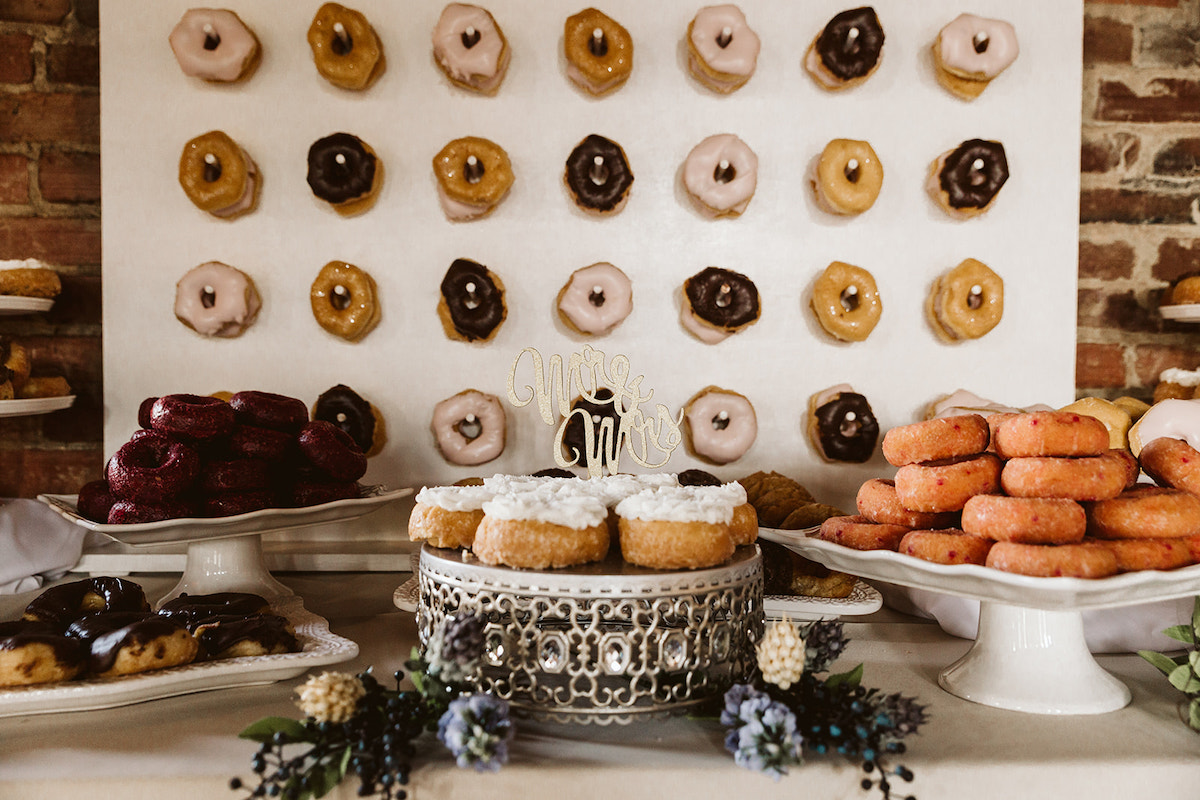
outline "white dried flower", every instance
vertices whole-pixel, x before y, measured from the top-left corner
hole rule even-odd
[[[806,661],[805,643],[798,630],[797,626],[786,618],[771,623],[757,649],[757,662],[764,681],[778,686],[782,689],[787,689],[803,675]]]
[[[302,712],[319,722],[343,723],[354,715],[359,701],[365,694],[365,689],[362,683],[356,676],[345,673],[327,671],[311,677],[302,685],[296,688],[299,698],[297,705]]]

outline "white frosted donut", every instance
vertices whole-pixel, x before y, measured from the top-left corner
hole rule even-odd
[[[488,94],[494,93],[503,81],[510,58],[510,49],[499,27],[490,13],[485,9],[470,4],[452,3],[445,7],[432,33],[434,58],[453,83],[464,88]]]
[[[632,310],[632,288],[630,280],[623,271],[608,262],[599,262],[575,271],[558,294],[558,309],[560,316],[566,324],[578,333],[592,335],[606,334],[622,322]]]
[[[687,36],[690,69],[697,79],[715,91],[730,92],[744,84],[754,73],[761,44],[759,38],[749,26],[743,13],[735,4],[702,7],[689,25]]]
[[[940,66],[952,74],[974,80],[991,81],[1015,61],[1019,53],[1019,46],[1013,25],[1005,21],[980,17],[964,12],[942,29],[935,44],[935,50]]]
[[[694,147],[686,158],[683,169],[683,180],[685,187],[701,212],[710,217],[739,216],[745,211],[756,190],[758,162],[757,156],[746,143],[733,134],[718,134],[706,138]]]
[[[1139,456],[1143,447],[1155,439],[1165,437],[1180,439],[1186,442],[1194,448],[1200,449],[1200,401],[1196,400],[1166,399],[1152,405],[1128,431],[1128,440],[1130,449],[1134,456]]]
[[[260,51],[259,43],[254,34],[234,12],[222,9],[194,8],[187,10],[168,37],[176,59],[185,75],[215,82],[234,82],[249,77],[258,64]]]
[[[431,424],[438,448],[444,458],[452,464],[467,466],[479,465],[495,459],[504,451],[506,436],[506,418],[499,400],[496,396],[473,390],[465,390],[438,403],[435,407]]]
[[[254,322],[261,307],[261,300],[252,279],[245,273],[224,263],[214,261],[205,263],[191,269],[177,282],[174,312],[178,319],[201,335],[228,338],[237,337]]]
[[[714,464],[726,464],[740,459],[754,443],[757,435],[757,423],[755,411],[750,401],[741,394],[714,386],[708,386],[692,397],[685,406],[684,422],[690,450],[697,457]]]

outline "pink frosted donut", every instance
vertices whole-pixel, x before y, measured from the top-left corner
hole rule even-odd
[[[722,93],[732,92],[745,84],[754,73],[761,44],[759,38],[749,26],[743,13],[735,4],[703,7],[689,24],[687,35],[687,44],[689,56],[689,68],[696,79],[709,88]]]
[[[630,280],[623,271],[608,262],[600,262],[575,271],[558,294],[558,312],[563,322],[576,332],[587,335],[600,335],[607,334],[624,320],[632,310],[632,289]]]
[[[726,464],[740,459],[754,443],[757,435],[757,423],[754,409],[750,401],[741,394],[714,386],[708,386],[692,397],[685,406],[684,423],[689,449],[697,457],[711,464]]]
[[[499,400],[496,396],[473,390],[465,390],[440,402],[435,406],[431,426],[439,450],[444,458],[453,465],[472,466],[486,463],[498,457],[504,451],[506,438],[506,418]]]
[[[501,30],[490,13],[485,9],[470,4],[450,3],[445,7],[436,24],[432,34],[434,58],[452,83],[464,88],[486,94],[495,94],[503,80],[510,58],[510,49]]]
[[[1004,21],[963,13],[943,28],[932,46],[939,82],[949,91],[961,98],[971,100],[978,96],[986,87],[988,83],[1011,65],[1019,55],[1019,45],[1012,25]]]
[[[745,211],[756,190],[758,162],[757,156],[746,143],[733,134],[717,134],[704,139],[691,150],[683,166],[683,181],[686,189],[699,210],[708,217],[738,217]]]
[[[210,337],[233,338],[238,336],[254,323],[261,308],[261,300],[253,280],[244,272],[221,262],[211,261],[192,268],[177,282],[174,314],[181,322],[201,335]]]
[[[258,66],[261,50],[256,36],[233,11],[221,9],[195,8],[186,11],[169,36],[169,43],[184,74],[212,82],[231,83],[249,78]]]

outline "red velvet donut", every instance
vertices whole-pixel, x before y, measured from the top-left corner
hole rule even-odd
[[[170,500],[159,503],[142,503],[124,500],[118,500],[111,508],[107,522],[111,524],[138,524],[197,516],[197,509],[193,503],[181,500]]]
[[[154,403],[157,401],[157,397],[152,396],[147,398],[141,402],[138,409],[137,418],[139,426],[144,429],[148,429],[152,427],[151,414]]]
[[[309,420],[307,405],[301,400],[283,395],[259,391],[242,391],[233,395],[228,402],[233,409],[238,423],[274,429],[295,433]]]
[[[271,462],[285,461],[294,455],[295,434],[263,427],[250,425],[237,425],[229,437],[228,451],[233,457],[245,459],[258,459]]]
[[[79,490],[77,500],[77,509],[80,515],[89,520],[101,523],[106,523],[112,506],[116,501],[106,480],[101,479],[86,483]]]
[[[342,482],[322,482],[303,480],[297,482],[292,489],[291,500],[296,507],[304,507],[359,497],[359,487],[354,481]]]
[[[275,497],[272,492],[264,490],[241,492],[227,492],[209,496],[202,501],[201,512],[205,517],[224,517],[237,515],[272,507],[275,503]]]
[[[199,473],[199,456],[193,448],[160,434],[148,433],[124,444],[110,459],[107,470],[107,479],[112,493],[119,499],[144,504],[158,504],[175,498],[194,484]]]
[[[302,453],[312,465],[335,481],[342,482],[355,481],[366,473],[368,459],[351,437],[335,425],[325,421],[317,420],[308,423],[301,430],[297,440]]]
[[[210,439],[228,434],[234,428],[235,418],[234,411],[227,402],[216,397],[187,394],[171,394],[159,398],[153,403],[150,414],[151,427],[159,431],[177,434],[196,439]]]
[[[229,492],[244,492],[268,489],[271,483],[271,469],[268,461],[252,458],[243,458],[231,460],[218,460],[208,461],[202,464],[198,484],[201,491],[207,495]]]

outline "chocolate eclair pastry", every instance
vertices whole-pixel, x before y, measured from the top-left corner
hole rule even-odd
[[[215,618],[196,627],[194,632],[206,657],[214,659],[278,654],[298,651],[300,647],[289,622],[283,617],[271,614],[255,614],[247,616],[223,616]]]
[[[40,684],[71,679],[82,671],[87,650],[81,642],[65,637],[51,624],[39,621],[17,620],[0,623],[0,687]]]
[[[814,443],[818,445],[822,457],[828,460],[855,463],[865,463],[872,455],[879,437],[880,427],[871,407],[863,395],[851,392],[840,392],[833,399],[813,409]]]
[[[575,201],[583,210],[600,214],[614,213],[623,207],[634,179],[623,149],[616,143],[602,136],[592,134],[583,139],[572,151],[567,159],[564,180]]]
[[[269,603],[261,596],[253,593],[237,592],[222,592],[202,595],[189,595],[185,593],[162,604],[158,611],[159,615],[179,618],[187,624],[193,625],[207,619],[229,614],[244,615],[263,613],[269,609]]]
[[[1004,147],[1000,142],[971,139],[964,142],[944,156],[938,176],[938,185],[944,196],[944,202],[953,209],[970,210],[982,210],[990,204],[1008,179],[1009,171]]]
[[[87,615],[76,620],[67,627],[64,633],[67,637],[89,643],[100,636],[154,616],[154,612],[148,611],[126,611],[122,612],[104,612]]]
[[[106,677],[137,673],[190,663],[196,655],[200,647],[182,621],[160,615],[151,615],[144,619],[102,634],[93,639],[87,661],[88,672],[95,676]]]
[[[575,459],[577,463],[586,464],[588,447],[587,426],[579,411],[585,411],[592,421],[591,436],[596,452],[602,455],[608,447],[599,430],[605,418],[612,419],[612,438],[615,442],[620,422],[620,418],[614,403],[614,396],[610,390],[602,388],[594,392],[595,402],[580,396],[574,400],[571,407],[572,411],[563,434],[562,444],[568,459]]]
[[[677,478],[679,485],[684,486],[719,486],[724,483],[716,476],[704,470],[698,469],[688,469],[678,473]]]
[[[841,12],[833,17],[817,38],[813,46],[823,68],[839,81],[848,82],[864,78],[870,74],[879,63],[885,38],[885,34],[873,8],[863,7]]]
[[[310,146],[307,159],[307,182],[315,196],[343,210],[362,210],[351,206],[371,197],[378,187],[378,180],[382,173],[382,166],[372,149],[356,136],[348,133],[335,133],[318,140]]]
[[[745,275],[719,267],[708,267],[684,281],[684,294],[694,315],[703,322],[713,327],[732,332],[756,321],[760,313],[760,296],[754,283]]]
[[[150,609],[143,590],[137,583],[116,577],[95,577],[56,586],[45,591],[29,603],[24,612],[24,619],[45,621],[62,631],[73,621],[86,614],[104,611],[145,611]]]
[[[338,384],[324,392],[318,398],[313,409],[313,419],[327,421],[341,429],[350,436],[364,453],[369,455],[375,450],[377,429],[379,420],[375,407],[351,388],[342,384]]]
[[[451,338],[472,342],[489,340],[505,320],[507,313],[502,282],[484,266],[468,259],[456,259],[448,269],[441,283],[441,298],[439,302],[439,315],[442,319],[445,332]]]

